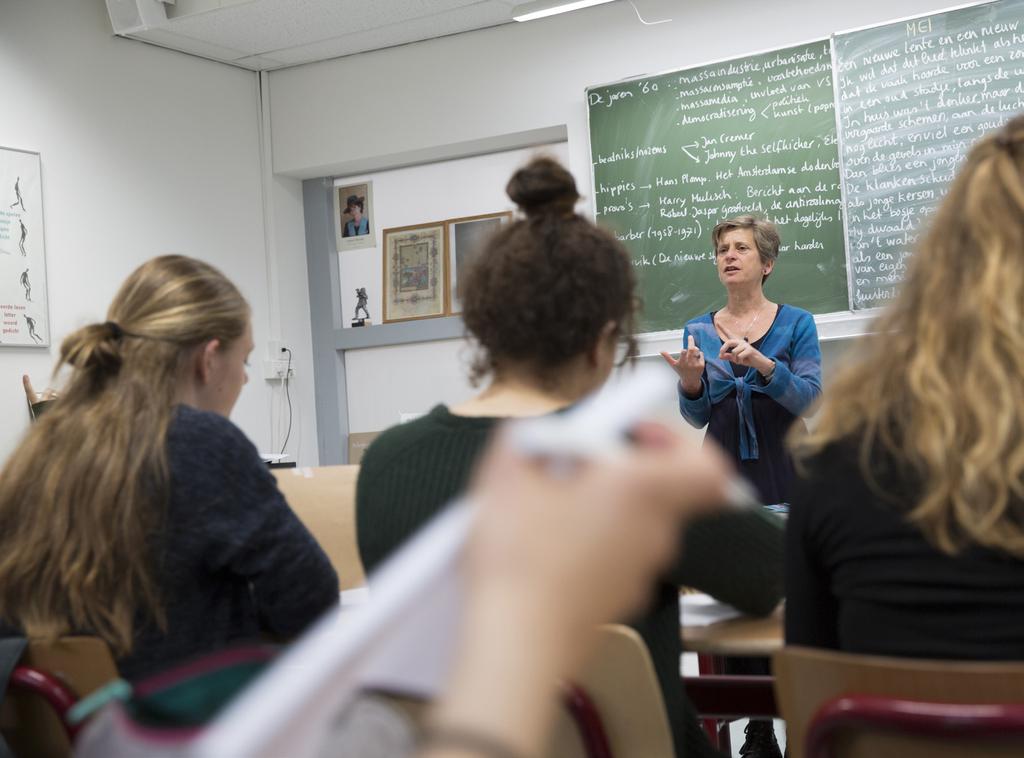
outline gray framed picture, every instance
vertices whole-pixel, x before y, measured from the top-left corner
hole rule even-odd
[[[478,259],[491,236],[497,232],[503,224],[511,223],[512,212],[503,212],[451,219],[447,221],[449,253],[448,277],[448,314],[457,314],[463,312],[459,286],[460,272],[465,270],[466,266]]]

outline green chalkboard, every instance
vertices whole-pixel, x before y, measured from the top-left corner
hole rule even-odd
[[[945,12],[834,36],[835,56],[853,302],[855,309],[879,305],[892,298],[902,280],[908,258],[928,217],[936,206],[970,146],[985,133],[1003,125],[1010,116],[1024,109],[1024,3],[1003,1]]]
[[[596,220],[614,231],[631,251],[644,303],[639,330],[649,332],[679,329],[687,319],[724,304],[725,294],[714,267],[710,231],[719,220],[754,211],[777,222],[784,242],[777,267],[765,286],[768,297],[821,313],[849,310],[830,46],[828,41],[817,42],[587,90]]]

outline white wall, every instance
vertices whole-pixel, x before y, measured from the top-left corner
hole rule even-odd
[[[439,403],[454,405],[469,399],[479,390],[472,388],[468,381],[468,368],[472,353],[468,341],[460,339],[428,342],[398,346],[346,351],[346,377],[348,392],[348,417],[350,432],[378,431],[399,423],[404,414],[424,414]]]
[[[260,177],[259,108],[255,74],[113,36],[103,0],[4,0],[0,28],[0,144],[41,152],[48,284],[53,343],[49,349],[0,349],[0,462],[7,457],[28,423],[20,381],[23,372],[29,372],[39,386],[46,382],[63,336],[81,325],[101,319],[118,285],[134,267],[154,255],[174,251],[202,258],[221,268],[238,285],[253,307],[258,360],[268,334],[268,283]],[[251,376],[232,417],[263,450],[271,444],[271,390],[258,376]],[[283,236],[298,243],[304,268],[300,202]],[[288,220],[287,194],[274,197],[278,214]],[[308,342],[308,308],[303,315]]]
[[[314,466],[319,464],[313,373],[313,360],[302,190],[302,181],[282,176],[269,176],[268,183],[273,204],[268,204],[268,247],[274,270],[270,282],[277,299],[272,305],[270,337],[277,338],[293,351],[295,369],[290,394],[293,406],[294,424],[286,450],[300,466]],[[272,439],[274,452],[280,452],[284,440],[287,413],[284,395],[280,383],[268,384],[273,425]],[[258,343],[256,357],[263,358],[262,346]],[[256,377],[250,381],[266,383]]]
[[[273,99],[274,172],[305,178],[407,164],[452,155],[476,153],[508,135],[565,126],[568,134],[567,161],[584,195],[589,195],[590,175],[584,88],[638,75],[685,67],[824,37],[830,33],[949,7],[949,0],[864,0],[858,3],[824,3],[808,0],[681,2],[677,0],[645,0],[637,5],[648,20],[672,18],[672,23],[642,26],[628,3],[618,2],[531,23],[508,25],[275,72],[269,76]],[[368,432],[394,423],[399,413],[425,410],[436,401],[457,402],[470,392],[461,376],[460,344],[456,342],[348,352],[349,429]],[[845,345],[835,342],[824,349],[827,376]],[[431,202],[431,217],[459,214],[457,202],[444,209]],[[670,345],[658,340],[642,344],[642,352],[653,353]],[[479,177],[475,184],[482,193],[501,189],[504,179],[495,187]],[[348,95],[354,81],[360,84],[357,106]],[[343,282],[343,297],[356,285]],[[378,213],[387,207],[374,197]],[[349,298],[345,313],[355,307]],[[858,323],[844,329],[863,329]]]

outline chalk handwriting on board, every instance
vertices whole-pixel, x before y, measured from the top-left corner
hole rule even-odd
[[[596,218],[616,233],[632,252],[644,305],[640,326],[645,332],[679,328],[687,318],[720,305],[724,295],[715,270],[709,235],[718,220],[752,211],[774,219],[783,235],[782,261],[769,281],[769,295],[818,312],[848,309],[830,49],[827,40],[796,47],[588,90]]]
[[[835,36],[835,48],[845,189],[853,303],[856,308],[877,306],[894,297],[904,275],[911,251],[970,146],[985,133],[1004,124],[1008,117],[1024,108],[1024,10],[1020,3],[997,3]]]

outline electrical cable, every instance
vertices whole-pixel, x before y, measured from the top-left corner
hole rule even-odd
[[[628,0],[630,4],[635,12],[637,17],[643,25],[655,25],[673,21],[673,19],[664,19],[656,21],[646,21],[641,15],[634,1],[635,0]]]
[[[302,400],[303,393],[300,391],[296,398],[295,412],[296,418],[295,430],[297,435],[296,450],[294,455],[294,459],[297,465],[302,460],[303,444],[303,433],[304,429],[303,424],[303,412],[304,412]]]
[[[283,347],[280,351],[288,353],[288,359],[285,374],[283,378],[285,393],[287,399],[288,409],[288,422],[286,436],[280,452],[283,456],[290,437],[292,426],[292,406],[290,398],[289,386],[290,370],[292,359],[292,352],[289,348]]]

